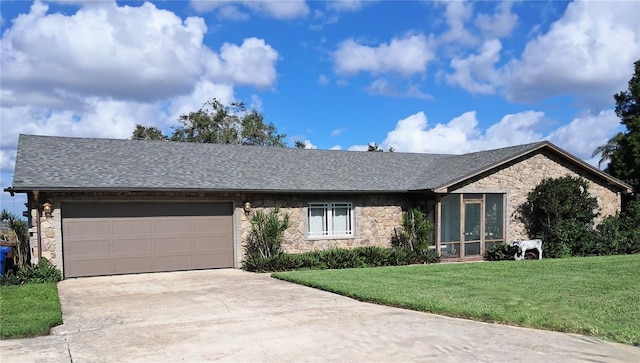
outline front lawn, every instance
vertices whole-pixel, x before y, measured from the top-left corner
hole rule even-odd
[[[58,295],[57,288],[55,283],[32,283],[30,284],[11,286],[4,286],[0,287],[0,339],[21,338],[48,334],[51,328],[62,323],[62,315]]]
[[[272,275],[277,278],[349,296],[359,300],[462,318],[527,327],[578,333],[633,345],[640,345],[640,262],[640,254],[615,256],[474,263],[421,265],[337,270],[312,270],[276,273]]]

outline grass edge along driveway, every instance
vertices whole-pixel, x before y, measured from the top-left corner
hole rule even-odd
[[[640,345],[640,274],[640,254],[631,255],[515,261],[450,264],[439,264],[336,270],[311,270],[277,273],[271,275],[276,278],[348,296],[358,300],[461,318],[533,328],[590,335],[606,340],[633,345]]]
[[[30,284],[11,286],[4,286],[0,287],[0,339],[9,339],[48,335],[51,328],[58,325],[62,324],[62,315],[56,283],[30,283]]]

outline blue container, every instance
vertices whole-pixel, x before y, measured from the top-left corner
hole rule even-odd
[[[6,255],[11,251],[12,247],[0,246],[0,271],[2,275],[4,274],[5,270],[5,263]]]

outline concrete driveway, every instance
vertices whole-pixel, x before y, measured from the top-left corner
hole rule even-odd
[[[426,361],[449,362],[548,362],[597,361],[640,362],[640,348],[608,343],[589,337],[475,322],[359,302],[349,298],[273,279],[266,275],[248,273],[237,270],[197,271],[88,278],[67,280],[58,284],[63,310],[64,325],[55,328],[52,337],[0,341],[0,360],[16,362],[195,362],[208,361],[255,362],[265,361],[284,362],[317,362],[340,361],[357,362]]]

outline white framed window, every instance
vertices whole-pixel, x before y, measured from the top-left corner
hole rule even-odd
[[[352,203],[338,202],[330,202],[326,203],[308,203],[308,237],[312,238],[333,237],[331,238],[342,237],[351,237],[354,235],[353,224],[353,207]]]

